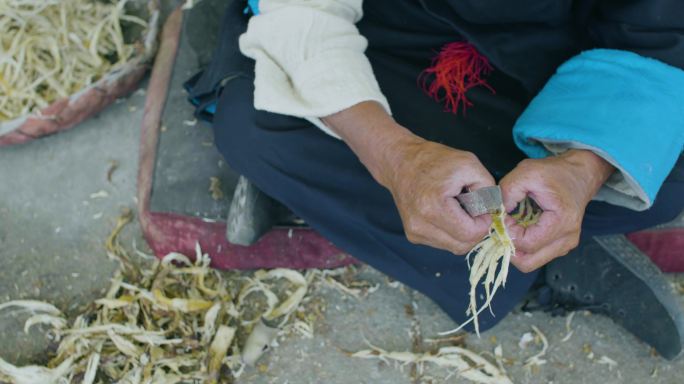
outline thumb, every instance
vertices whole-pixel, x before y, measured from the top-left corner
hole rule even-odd
[[[478,173],[473,174],[466,186],[470,191],[474,191],[482,188],[487,187],[495,186],[497,184],[492,176],[483,166],[481,172],[476,172]]]
[[[525,183],[517,182],[513,176],[513,178],[506,176],[503,180],[502,178],[500,185],[502,190],[503,200],[506,212],[510,212],[514,210],[517,206],[519,202],[523,201],[530,191],[525,185]]]

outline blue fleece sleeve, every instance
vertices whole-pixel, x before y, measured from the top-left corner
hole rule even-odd
[[[614,165],[619,171],[609,180],[597,197],[602,200],[639,210],[647,209],[653,202],[660,187],[684,149],[684,70],[627,51],[604,49],[594,49],[574,57],[561,66],[516,122],[513,131],[515,143],[530,157],[540,158],[572,148],[579,148],[592,150]]]
[[[255,15],[257,15],[260,13],[259,8],[259,0],[249,0],[247,1],[248,5],[248,9]]]

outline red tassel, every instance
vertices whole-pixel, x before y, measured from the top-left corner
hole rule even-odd
[[[464,114],[467,108],[473,105],[466,96],[467,91],[478,86],[484,86],[493,93],[496,93],[481,76],[490,73],[493,69],[487,58],[480,54],[475,47],[466,42],[455,42],[444,45],[439,53],[433,60],[431,66],[423,71],[419,77],[419,82],[423,90],[431,97],[440,103],[444,102],[444,110],[457,114],[460,105]]]

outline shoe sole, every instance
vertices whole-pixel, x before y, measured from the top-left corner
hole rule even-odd
[[[603,311],[607,312],[613,320],[642,340],[653,346],[664,358],[673,359],[681,355],[684,342],[684,312],[674,291],[659,269],[623,235],[594,237],[594,243],[582,246],[582,254],[560,258],[550,264],[547,270],[547,283],[555,289],[573,295],[575,299],[586,304],[594,302],[603,303]],[[652,294],[652,300],[638,301],[644,297],[644,288]],[[587,271],[601,272],[600,276],[586,274]]]

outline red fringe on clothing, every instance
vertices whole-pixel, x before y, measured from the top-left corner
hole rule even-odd
[[[422,89],[430,96],[437,101],[444,104],[444,110],[457,114],[460,105],[465,115],[466,109],[473,105],[466,96],[467,91],[478,86],[483,86],[495,93],[494,89],[481,77],[494,70],[487,58],[480,54],[474,46],[466,42],[455,42],[444,45],[439,53],[433,60],[431,66],[423,71],[419,77],[419,83]]]

